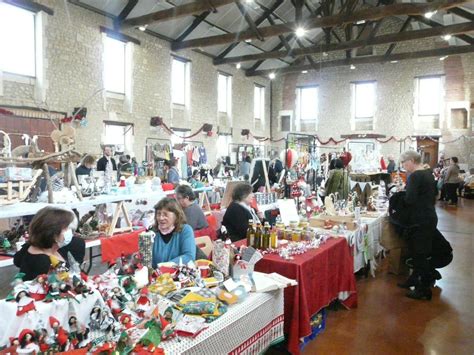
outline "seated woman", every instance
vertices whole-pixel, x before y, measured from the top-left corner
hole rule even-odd
[[[246,233],[248,226],[248,222],[251,218],[255,221],[261,220],[255,211],[251,206],[251,204],[253,197],[252,186],[248,183],[238,183],[235,187],[232,193],[232,201],[225,212],[222,223],[226,228],[231,240],[234,242],[246,238]]]
[[[193,230],[200,230],[208,227],[208,223],[204,214],[202,210],[196,202],[195,204],[195,196],[193,191],[190,186],[184,185],[180,185],[175,189],[176,195],[176,199],[183,210],[186,217],[187,224],[191,226]]]
[[[95,165],[95,157],[91,155],[87,154],[88,155],[85,155],[80,165],[76,168],[75,172],[77,177],[84,175],[89,176],[92,169]]]
[[[23,245],[21,249],[14,255],[14,264],[20,268],[20,272],[25,273],[24,281],[31,280],[42,274],[47,274],[51,266],[51,258],[55,258],[68,264],[67,254],[69,251],[79,264],[83,263],[85,252],[85,244],[84,240],[73,236],[76,224],[75,215],[70,211],[63,209],[51,207],[45,207],[38,212],[33,218],[29,227],[29,241]]]
[[[169,198],[164,198],[155,205],[155,224],[152,230],[156,233],[152,253],[152,266],[155,268],[159,263],[170,262],[179,263],[180,261],[185,264],[196,258],[196,246],[192,228],[186,222],[186,218],[183,211],[179,206],[176,200]]]

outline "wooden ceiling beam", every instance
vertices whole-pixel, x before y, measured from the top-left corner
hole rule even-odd
[[[436,28],[444,26],[440,23],[432,19],[429,19],[423,16],[414,16],[415,21],[421,22],[427,25]],[[454,36],[470,44],[474,44],[474,39],[464,34],[459,34]]]
[[[373,56],[336,60],[317,63],[319,69],[343,66],[367,64],[384,63],[392,61],[397,61],[415,59],[434,57],[440,57],[444,56],[465,54],[474,52],[474,45],[468,45],[464,46],[457,46],[427,50],[415,52],[396,53],[389,56],[382,55],[380,56]],[[265,76],[271,73],[282,74],[297,72],[304,70],[313,70],[313,65],[300,65],[298,66],[292,66],[281,68],[270,69],[268,70],[246,71],[246,76]]]
[[[461,8],[456,7],[449,10],[448,12],[456,15],[468,20],[473,21],[474,21],[474,13],[472,13]]]
[[[128,19],[122,23],[125,25],[135,27],[149,24],[160,21],[162,22],[172,20],[183,17],[198,14],[207,11],[214,11],[218,8],[233,3],[235,0],[214,0],[210,1],[197,1],[190,3],[173,7],[169,9],[159,11],[141,16]]]
[[[408,17],[404,23],[403,24],[399,31],[399,33],[406,31],[412,20],[412,17]],[[397,43],[391,43],[385,54],[385,56],[389,56],[393,51],[395,48]]]
[[[243,16],[245,20],[249,26],[250,30],[255,34],[260,41],[264,41],[265,40],[258,29],[257,26],[249,14],[247,10],[248,8],[248,3],[247,5],[243,5],[239,0],[235,0],[234,2]]]
[[[138,2],[138,0],[129,0],[118,16],[114,19],[114,28],[115,30],[119,30],[121,24],[127,17],[131,12]]]
[[[369,40],[365,39],[361,39],[338,43],[332,43],[328,45],[320,45],[304,48],[294,49],[290,52],[281,50],[249,55],[219,59],[214,60],[215,65],[235,63],[256,60],[282,58],[289,55],[300,56],[319,54],[326,52],[331,52],[359,48],[366,46],[388,44],[407,41],[424,39],[446,35],[456,35],[465,33],[474,32],[474,22],[469,22],[452,25],[435,27],[426,29],[389,34],[377,36]]]
[[[443,1],[436,1],[428,3],[403,3],[359,10],[355,12],[322,17],[320,18],[313,15],[303,20],[304,25],[306,30],[317,28],[339,26],[354,23],[358,21],[380,20],[382,18],[391,16],[412,15],[422,15],[430,11],[435,11],[452,8],[468,2],[470,0],[447,0]],[[172,50],[179,50],[189,48],[203,47],[233,43],[248,39],[253,39],[257,38],[255,34],[252,30],[245,31],[195,39],[181,42],[172,42]],[[292,22],[283,24],[258,28],[263,37],[268,38],[295,31],[298,26],[296,22]]]
[[[189,27],[175,40],[177,41],[181,41],[185,39],[193,30],[199,26],[211,12],[210,10],[202,13],[199,16],[195,17],[195,18]]]

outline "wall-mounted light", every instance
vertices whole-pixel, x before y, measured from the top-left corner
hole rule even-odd
[[[448,41],[453,37],[449,34],[442,36],[442,39],[446,41]]]
[[[241,67],[241,63],[237,63],[236,66],[237,69],[240,69]]]
[[[304,28],[300,27],[298,27],[295,32],[296,36],[300,38],[301,37],[302,37],[306,34],[306,30]]]
[[[438,11],[430,11],[424,14],[424,16],[425,18],[429,19],[433,17],[437,12]]]
[[[269,77],[271,80],[275,79],[276,75],[273,71],[272,73],[269,74]]]
[[[138,29],[143,32],[147,29],[148,25],[148,24],[140,26],[139,25]]]
[[[444,57],[440,57],[439,60],[442,61],[443,61],[449,57],[447,56],[442,56]]]
[[[352,64],[351,63],[350,68],[351,70],[355,70],[357,68]]]

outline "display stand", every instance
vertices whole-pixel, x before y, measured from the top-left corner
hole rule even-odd
[[[107,235],[107,236],[111,236],[115,233],[127,232],[132,231],[132,224],[128,214],[128,212],[124,204],[124,201],[120,201],[116,206],[116,207],[112,220],[112,222],[108,230]],[[126,222],[127,226],[126,227],[116,228],[116,224],[117,224],[120,213],[122,213]]]
[[[4,196],[0,196],[0,205],[16,203],[23,200],[27,198],[31,190],[36,183],[37,179],[42,175],[43,170],[39,169],[41,170],[37,170],[32,180],[27,182],[23,181],[13,182],[14,181],[9,181],[5,183],[0,183],[0,189],[6,189],[8,195]],[[18,188],[18,192],[13,189]]]
[[[285,143],[284,166],[285,169],[289,170],[289,167],[287,165],[287,152],[291,145],[304,146],[308,147],[309,154],[314,154],[317,148],[315,135],[296,133],[288,133]],[[317,187],[316,182],[317,172],[315,171],[310,181],[306,182],[310,184],[312,191],[316,191]],[[288,184],[285,175],[285,197],[288,198],[290,197],[290,184]]]

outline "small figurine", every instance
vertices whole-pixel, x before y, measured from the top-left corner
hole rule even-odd
[[[98,300],[94,305],[90,313],[90,317],[89,326],[91,330],[98,330],[101,328],[100,327],[102,308],[99,302]]]
[[[143,318],[148,311],[149,311],[151,307],[151,303],[149,297],[148,298],[149,292],[149,291],[147,287],[143,287],[140,292],[140,296],[138,298],[136,302],[136,312],[139,317]]]
[[[23,329],[20,334],[18,338],[20,347],[16,349],[18,353],[36,353],[40,351],[39,347],[36,343],[36,337],[34,332],[30,329]]]
[[[6,298],[6,301],[11,301],[15,300],[16,296],[15,297],[16,290],[21,289],[27,289],[24,285],[23,278],[25,274],[20,272],[15,275],[11,283],[10,284],[12,288],[12,290],[8,295]]]
[[[123,314],[120,318],[121,325],[122,324],[125,328],[126,329],[130,329],[136,326],[135,325],[132,321],[131,318],[132,317],[128,314]]]
[[[49,319],[50,327],[51,327],[53,331],[53,335],[56,341],[56,342],[59,346],[59,350],[61,351],[65,351],[68,343],[68,334],[60,324],[60,322],[54,317],[50,316]]]
[[[23,289],[18,292],[16,296],[17,308],[16,316],[21,316],[31,311],[35,311],[36,310],[35,303],[34,299],[30,297],[29,293],[25,290]]]
[[[47,302],[58,299],[60,298],[59,281],[55,273],[51,273],[48,277],[48,281],[49,289],[44,301]]]
[[[31,297],[36,301],[40,301],[45,299],[47,294],[48,289],[46,281],[47,281],[48,276],[46,274],[43,274],[39,275],[33,280],[29,286],[29,290],[30,296]]]

